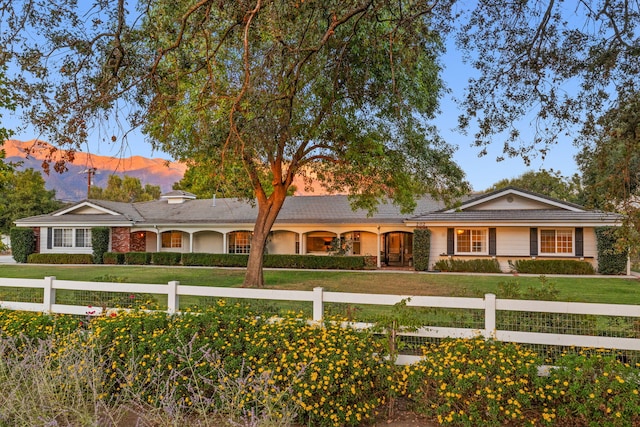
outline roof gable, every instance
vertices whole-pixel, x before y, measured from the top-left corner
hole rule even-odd
[[[96,204],[88,201],[85,201],[80,203],[59,211],[53,214],[54,217],[66,215],[70,214],[81,215],[105,215],[103,214],[112,215],[122,215],[121,213]]]
[[[494,211],[498,210],[502,211],[509,210],[564,210],[574,212],[584,212],[585,210],[581,206],[559,200],[513,187],[508,187],[473,198],[466,201],[461,205],[455,208],[445,210],[446,213],[465,211],[490,210]]]

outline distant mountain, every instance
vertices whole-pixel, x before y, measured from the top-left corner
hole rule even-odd
[[[49,174],[42,173],[47,190],[56,190],[56,197],[61,200],[68,201],[78,201],[86,198],[88,186],[86,170],[94,167],[96,171],[91,184],[104,188],[107,186],[108,177],[113,174],[130,176],[138,178],[143,186],[147,184],[160,186],[162,192],[171,191],[173,184],[182,179],[186,168],[184,164],[156,158],[152,159],[139,156],[120,158],[95,155],[81,152],[76,152],[72,163],[65,164],[68,170],[62,173],[55,172],[52,168]],[[5,150],[7,161],[16,162],[22,162],[20,169],[32,168],[37,171],[43,171],[42,164],[50,150],[52,146],[44,142],[35,140],[27,141],[7,140],[0,148]],[[54,156],[54,161],[60,158]]]

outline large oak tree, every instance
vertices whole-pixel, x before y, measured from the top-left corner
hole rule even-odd
[[[429,25],[435,6],[427,2],[354,0],[280,1],[141,1],[133,15],[122,0],[117,3],[96,2],[92,9],[80,11],[63,1],[49,11],[34,10],[26,17],[31,27],[39,30],[44,44],[37,45],[22,27],[16,26],[12,43],[22,67],[37,76],[36,82],[56,81],[56,85],[34,87],[29,80],[22,81],[25,92],[41,97],[43,104],[34,106],[26,112],[45,131],[53,131],[54,143],[70,145],[87,137],[97,118],[119,120],[125,107],[134,125],[142,125],[153,144],[183,160],[206,154],[212,170],[229,171],[227,164],[241,165],[258,207],[245,285],[262,286],[262,253],[269,233],[296,174],[313,171],[329,190],[349,190],[354,205],[371,209],[386,196],[410,211],[416,195],[454,196],[467,189],[463,173],[451,160],[453,148],[440,140],[426,123],[436,111],[442,86],[437,58],[442,50],[442,41]]]
[[[508,1],[480,0],[470,5],[452,0],[434,1],[349,0],[345,1],[207,0],[180,1],[139,0],[134,7],[123,0],[108,2],[97,0],[81,8],[72,0],[53,2],[2,0],[0,60],[14,70],[11,86],[26,118],[54,143],[72,149],[96,134],[109,140],[112,133],[94,134],[99,122],[123,126],[123,131],[142,125],[153,144],[182,159],[208,159],[225,182],[234,182],[222,172],[243,170],[248,182],[259,209],[246,284],[261,285],[261,250],[294,175],[311,171],[331,189],[349,189],[355,205],[370,208],[387,195],[409,209],[415,195],[445,193],[452,196],[464,189],[462,172],[451,161],[452,147],[439,140],[428,124],[443,89],[438,61],[446,34],[457,30],[458,44],[478,73],[471,79],[462,103],[461,128],[473,130],[479,150],[501,138],[504,155],[520,155],[526,160],[534,153],[543,153],[563,135],[585,122],[584,132],[594,132],[588,125],[618,97],[637,91],[640,64],[638,4],[620,0],[583,0],[571,5],[555,0]]]

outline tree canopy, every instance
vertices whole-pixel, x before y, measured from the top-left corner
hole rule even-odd
[[[26,217],[49,213],[62,207],[62,203],[55,199],[55,190],[46,190],[45,186],[45,182],[40,172],[30,168],[22,171],[15,170],[10,174],[6,174],[5,179],[0,182],[0,234],[7,234],[12,227],[15,220]]]
[[[94,185],[90,188],[88,198],[93,199],[106,200],[131,203],[136,202],[141,202],[155,200],[159,199],[161,194],[160,186],[147,184],[143,187],[139,179],[125,175],[122,177],[114,174],[109,176],[106,189]]]
[[[485,191],[494,191],[511,186],[541,194],[561,200],[576,203],[581,203],[582,187],[580,177],[576,174],[570,177],[563,176],[560,171],[548,170],[544,170],[537,171],[529,171],[515,178],[501,180],[495,183]]]

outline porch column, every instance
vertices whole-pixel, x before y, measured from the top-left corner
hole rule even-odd
[[[222,252],[223,254],[227,253],[228,250],[227,245],[227,232],[223,232],[222,234],[223,240],[223,245]]]
[[[377,264],[377,268],[381,268],[381,239],[380,226],[378,226],[377,229],[377,250],[376,254]]]
[[[298,254],[300,255],[305,254],[303,244],[304,246],[304,233],[300,232],[298,234]]]
[[[157,236],[156,241],[156,252],[161,252],[162,233],[161,232],[158,228],[156,228],[156,232]]]
[[[193,253],[193,233],[191,232],[189,232],[189,253]]]

